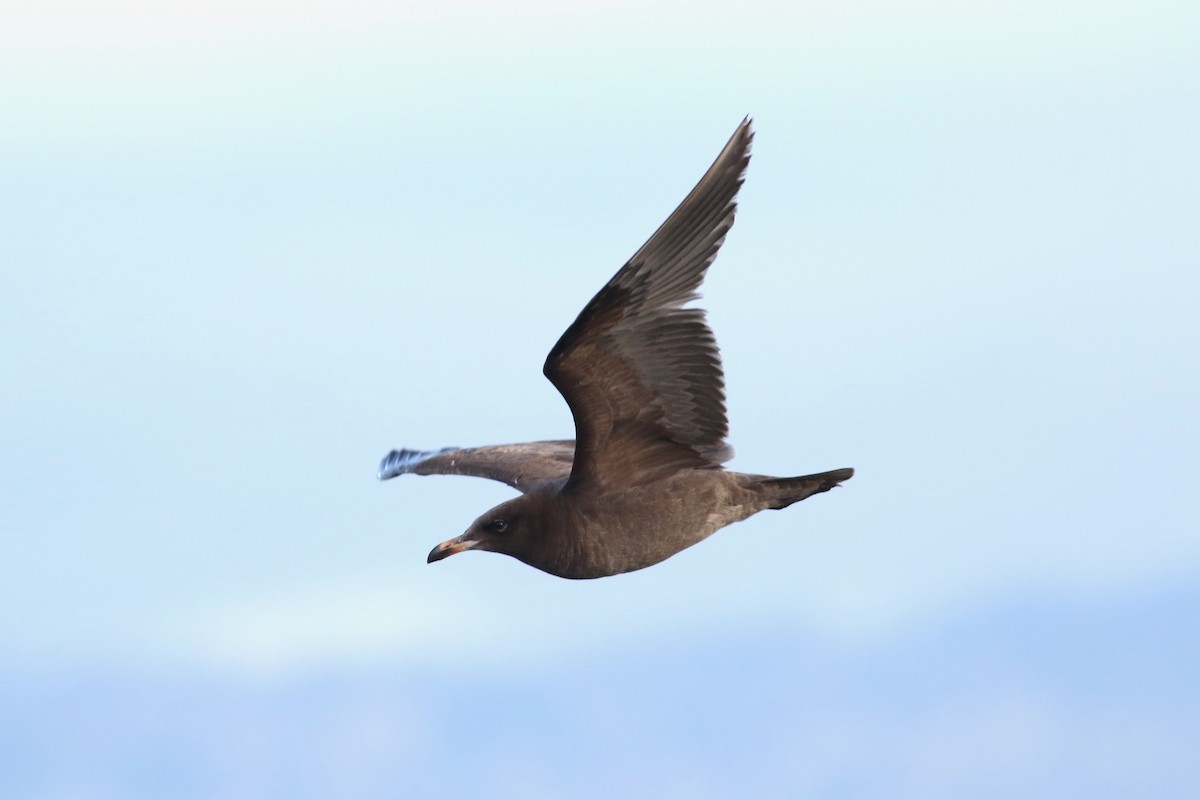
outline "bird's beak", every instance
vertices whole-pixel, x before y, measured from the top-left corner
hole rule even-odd
[[[427,558],[427,563],[432,563],[443,559],[447,557],[463,551],[472,549],[479,544],[478,540],[471,539],[465,534],[437,545],[429,554]]]

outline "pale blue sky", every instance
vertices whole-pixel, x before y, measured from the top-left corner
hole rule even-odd
[[[1186,3],[772,4],[445,5],[227,3],[177,9],[124,0],[103,9],[63,1],[6,13],[0,44],[0,359],[4,372],[0,653],[13,694],[41,698],[0,717],[21,797],[304,797],[279,776],[330,765],[300,782],[312,796],[375,797],[437,790],[516,796],[583,796],[578,771],[600,770],[596,797],[639,785],[684,798],[734,792],[854,796],[1063,796],[1088,763],[1112,764],[1104,784],[1123,797],[1153,777],[1165,798],[1196,786],[1197,688],[1200,551],[1200,325],[1197,321],[1200,189],[1200,13]],[[392,446],[432,447],[570,436],[570,414],[539,370],[546,351],[580,308],[682,198],[747,112],[759,131],[737,223],[705,285],[704,302],[725,356],[735,468],[786,475],[853,465],[860,473],[843,489],[733,527],[654,569],[595,583],[561,582],[501,557],[471,554],[427,567],[423,555],[510,491],[483,481],[447,477],[374,482],[377,459]],[[139,713],[164,719],[156,777],[138,759],[158,733]],[[661,761],[645,758],[640,730],[672,739]],[[542,755],[496,767],[505,740]],[[475,735],[487,759],[460,763],[454,750]],[[231,729],[252,731],[233,754],[213,750]],[[431,774],[410,785],[395,765],[420,764]],[[1115,658],[1138,635],[1142,662]],[[746,761],[767,751],[760,773],[745,779]]]

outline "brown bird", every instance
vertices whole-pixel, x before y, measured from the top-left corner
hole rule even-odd
[[[587,305],[549,353],[542,371],[566,400],[574,419],[577,439],[430,451],[394,450],[381,461],[378,476],[381,481],[403,474],[461,474],[502,481],[523,493],[480,516],[463,535],[437,545],[427,557],[430,563],[468,549],[504,553],[553,575],[575,579],[603,577],[649,567],[697,543],[723,527],[767,509],[781,509],[853,477],[849,468],[798,477],[780,478],[727,471],[720,465],[731,458],[720,353],[702,309],[688,307],[733,223],[753,136],[749,117],[742,122],[705,175],[677,209]]]

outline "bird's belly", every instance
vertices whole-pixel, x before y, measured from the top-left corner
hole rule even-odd
[[[575,521],[578,547],[566,564],[569,578],[594,578],[638,570],[656,564],[705,539],[726,525],[745,518],[753,512],[738,504],[721,483],[684,490],[651,492],[651,486],[616,495],[610,495],[592,508],[580,509]]]

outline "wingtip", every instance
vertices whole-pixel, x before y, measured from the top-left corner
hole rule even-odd
[[[738,170],[736,180],[739,188],[744,182],[750,159],[752,155],[752,147],[755,134],[752,117],[747,115],[738,126],[730,138],[718,159],[718,163],[725,159],[735,158]]]
[[[381,481],[393,478],[406,472],[412,463],[428,453],[409,449],[393,449],[381,460],[377,472],[377,478]]]
[[[755,134],[753,119],[750,115],[746,115],[740,124],[738,129],[738,133],[742,133],[745,137],[747,151],[754,138]]]
[[[381,481],[387,480],[409,472],[422,461],[430,457],[458,449],[454,447],[448,447],[437,450],[429,451],[410,449],[391,450],[381,461],[377,470],[377,479]]]
[[[377,471],[377,480],[382,481],[387,480],[399,473],[391,471],[394,466],[394,462],[398,460],[400,456],[399,450],[391,450],[380,462]]]

